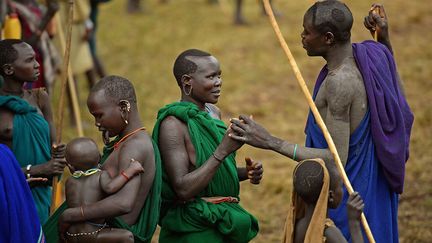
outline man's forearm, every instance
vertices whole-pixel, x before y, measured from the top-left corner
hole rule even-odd
[[[281,154],[290,158],[296,161],[301,161],[305,159],[320,158],[326,161],[328,161],[332,159],[330,151],[327,149],[322,149],[310,148],[291,143],[275,137],[270,141],[270,149]]]

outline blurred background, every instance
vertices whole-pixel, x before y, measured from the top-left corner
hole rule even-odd
[[[222,93],[218,105],[222,110],[223,122],[228,123],[229,118],[244,114],[252,115],[274,135],[296,143],[304,144],[304,129],[308,108],[285,56],[276,39],[267,17],[263,15],[259,0],[243,0],[242,16],[247,24],[234,25],[234,0],[180,0],[164,1],[154,0],[129,3],[121,0],[112,0],[99,5],[97,37],[97,51],[107,73],[126,77],[134,83],[138,98],[140,113],[147,130],[151,133],[158,110],[165,104],[179,100],[180,92],[172,73],[173,61],[181,51],[191,48],[198,48],[212,53],[221,63],[223,83]],[[404,192],[400,199],[399,216],[400,242],[430,242],[432,235],[431,219],[432,215],[432,162],[432,110],[429,102],[432,95],[432,30],[432,8],[429,0],[382,0],[389,19],[390,35],[400,75],[404,81],[407,98],[415,115],[415,120],[411,141],[411,156],[407,164],[407,173]],[[265,172],[261,185],[257,186],[244,182],[241,188],[241,204],[260,220],[260,232],[253,242],[280,242],[282,235],[291,187],[291,176],[294,162],[277,154],[244,146],[237,155],[237,162],[243,166],[245,155],[263,161]],[[314,1],[274,0],[273,4],[280,14],[278,22],[311,91],[316,77],[324,63],[324,59],[308,57],[302,47],[300,37],[303,14]],[[86,107],[88,89],[85,74],[77,74],[80,109],[84,134],[95,139],[102,149],[102,140]],[[363,25],[363,18],[367,13],[373,1],[346,0],[355,20],[352,32],[352,42],[358,42],[372,38]],[[77,136],[76,128],[65,119],[63,141],[66,142]],[[59,82],[55,82],[53,90],[53,108],[57,109]],[[153,237],[156,243],[158,231]],[[67,110],[66,118],[72,114]]]

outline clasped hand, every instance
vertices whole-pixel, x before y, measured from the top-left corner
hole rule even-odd
[[[49,176],[62,174],[66,165],[65,155],[66,145],[64,144],[61,144],[57,145],[53,145],[52,150],[52,158],[48,162],[44,164],[44,171],[42,174]]]
[[[254,121],[252,117],[249,117],[245,115],[240,115],[238,119],[233,117],[230,121],[231,123],[230,127],[233,132],[229,134],[231,138],[236,139],[234,140],[240,141],[255,147],[265,149],[270,149],[270,141],[272,137],[268,131],[263,127],[259,124]]]

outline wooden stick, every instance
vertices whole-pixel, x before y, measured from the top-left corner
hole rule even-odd
[[[68,87],[70,92],[72,104],[73,113],[76,125],[78,136],[82,137],[83,136],[84,136],[80,111],[76,88],[76,87],[74,83],[73,71],[72,73],[73,68],[69,62],[67,73],[67,77]],[[63,28],[59,18],[59,20],[57,21],[58,25],[57,27],[58,31],[58,35],[61,48],[63,52],[66,50],[65,38]]]
[[[56,144],[60,144],[61,140],[62,132],[62,128],[64,109],[64,98],[68,76],[67,75],[67,71],[69,67],[70,48],[71,42],[72,29],[73,13],[73,0],[69,0],[67,22],[67,34],[66,47],[63,61],[64,66],[62,71],[61,82],[61,90],[59,103],[58,110],[58,114],[56,126]],[[53,190],[50,211],[52,215],[56,208],[55,201],[58,196],[59,191],[58,184],[58,177],[54,175],[52,184]]]
[[[317,108],[301,74],[297,64],[280,30],[276,20],[273,13],[269,0],[263,0],[265,9],[282,48],[284,51],[290,63],[296,77],[299,85],[305,96],[309,106],[314,116],[316,121],[321,129],[328,144],[331,152],[334,158],[336,165],[346,187],[349,194],[352,194],[354,191],[348,178],[345,172],[343,165],[337,152],[337,150],[332,138]],[[361,218],[362,223],[369,241],[369,242],[374,243],[375,241],[366,219],[363,212]]]

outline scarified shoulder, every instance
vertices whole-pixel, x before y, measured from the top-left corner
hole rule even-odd
[[[177,135],[185,133],[187,131],[187,127],[185,123],[179,119],[174,116],[167,116],[161,123],[159,130],[159,139],[166,136],[166,135],[170,136],[171,135]]]
[[[163,120],[159,129],[159,140],[158,142],[159,148],[162,154],[169,151],[177,151],[177,149],[184,148],[185,144],[189,139],[188,130],[187,126],[184,122],[177,118],[173,116],[168,116]]]
[[[335,74],[337,75],[328,76],[325,86],[327,99],[329,108],[331,113],[335,115],[339,115],[347,113],[355,95],[355,87],[351,79],[351,75],[345,75]]]

